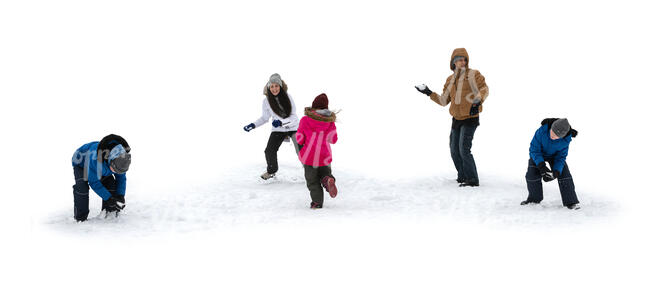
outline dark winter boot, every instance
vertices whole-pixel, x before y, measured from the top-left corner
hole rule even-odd
[[[322,208],[322,204],[320,203],[315,202],[311,202],[310,207],[312,209],[320,209]]]
[[[579,210],[581,208],[579,203],[575,203],[577,204],[574,204],[567,206],[568,209],[573,210]]]
[[[321,179],[321,183],[322,185],[329,194],[331,198],[335,198],[337,195],[337,188],[335,182],[335,178],[331,176],[326,176]]]
[[[464,182],[459,184],[459,187],[478,187],[479,185],[479,183],[477,182]]]
[[[539,204],[539,202],[529,201],[530,200],[526,200],[524,201],[523,201],[519,204],[522,205],[537,204]]]

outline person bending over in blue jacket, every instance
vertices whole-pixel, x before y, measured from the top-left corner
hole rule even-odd
[[[566,161],[569,149],[569,145],[573,138],[577,136],[578,132],[571,127],[567,119],[548,118],[542,121],[542,125],[536,132],[530,144],[529,154],[530,156],[526,180],[529,194],[527,199],[521,203],[521,205],[536,204],[541,202],[543,198],[542,181],[549,182],[553,180],[558,179],[559,186],[562,200],[564,206],[570,209],[580,209],[579,202],[575,190],[575,186]],[[552,170],[547,167],[546,162],[549,162]]]
[[[130,148],[127,142],[122,137],[112,134],[105,137],[99,142],[96,141],[85,144],[76,150],[72,158],[73,169],[75,180],[75,185],[73,185],[74,207],[74,218],[79,222],[86,221],[89,213],[89,186],[98,195],[103,199],[102,212],[106,212],[106,216],[114,212],[116,217],[125,206],[126,174],[131,162]]]

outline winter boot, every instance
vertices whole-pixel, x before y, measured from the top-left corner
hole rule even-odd
[[[523,201],[519,204],[522,205],[537,204],[539,204],[539,202],[537,202],[525,200],[526,201]]]
[[[315,202],[311,202],[310,207],[312,209],[320,209],[322,208],[322,204]]]
[[[478,187],[479,185],[479,183],[477,182],[464,182],[459,184],[459,187]]]
[[[577,204],[574,204],[567,206],[568,209],[573,210],[579,210],[581,208],[579,203],[575,203]]]
[[[271,173],[266,172],[264,173],[260,176],[263,180],[267,180],[275,177],[275,174],[271,174]]]
[[[337,195],[337,188],[335,182],[335,178],[334,178],[331,176],[326,176],[321,179],[321,184],[330,195],[331,198],[335,198]]]

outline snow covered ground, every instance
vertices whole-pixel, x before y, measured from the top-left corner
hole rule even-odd
[[[430,1],[228,1],[99,1],[4,1],[0,3],[0,151],[1,225],[0,278],[3,282],[67,281],[258,282],[522,282],[647,282],[648,227],[647,126],[645,83],[649,44],[642,27],[649,25],[643,5],[632,0],[611,3],[491,1],[436,2]],[[262,86],[275,71],[283,76],[299,110],[321,92],[328,93],[331,109],[341,109],[333,167],[341,191],[336,199],[326,199],[324,210],[308,210],[309,196],[296,155],[287,143],[279,150],[280,170],[277,179],[265,183],[258,178],[265,168],[263,151],[270,131],[269,124],[247,133],[241,128],[261,116]],[[118,219],[93,218],[85,223],[73,222],[70,157],[77,147],[111,133],[123,135],[132,147],[133,163],[128,175],[127,208]],[[458,188],[448,147],[450,120],[448,109],[438,106],[412,87],[424,83],[439,93],[448,74],[451,50],[464,46],[470,54],[470,67],[480,70],[491,90],[472,146],[481,180],[480,189]],[[518,205],[526,196],[525,179],[529,142],[542,118],[567,116],[580,135],[572,142],[568,160],[583,209],[574,212],[562,207],[556,182],[544,184],[545,201],[529,208]],[[100,199],[91,192],[91,216],[99,215]]]
[[[335,169],[340,191],[336,199],[326,199],[325,209],[314,211],[307,208],[309,198],[300,167],[290,162],[283,162],[276,180],[264,181],[247,172],[252,168],[264,168],[263,164],[245,164],[231,168],[214,177],[214,183],[170,189],[153,195],[135,190],[129,196],[128,209],[117,219],[95,218],[81,224],[72,221],[68,206],[51,211],[34,223],[32,235],[39,262],[44,258],[56,261],[59,253],[81,253],[88,259],[77,263],[91,276],[95,265],[101,266],[104,258],[112,259],[135,280],[182,280],[247,282],[260,280],[281,281],[363,281],[427,281],[430,277],[464,281],[489,277],[516,281],[534,271],[530,264],[543,259],[546,265],[541,270],[555,269],[539,273],[531,282],[552,280],[560,272],[583,278],[596,266],[612,268],[619,264],[601,256],[620,254],[612,237],[618,234],[610,230],[622,226],[622,208],[620,202],[596,193],[579,191],[584,209],[574,212],[562,207],[555,183],[547,187],[545,203],[532,207],[522,207],[518,203],[525,196],[523,179],[486,176],[480,189],[459,188],[453,179],[440,176],[385,179],[375,178],[343,169]],[[93,214],[98,214],[99,199],[95,198]],[[62,244],[65,249],[50,246],[51,241]],[[283,158],[290,159],[290,149],[285,149]],[[621,269],[635,268],[627,263]],[[607,271],[599,274],[615,275]]]
[[[504,180],[497,177],[485,176],[481,188],[459,188],[454,179],[440,176],[409,179],[384,179],[361,175],[345,170],[335,171],[341,194],[335,199],[326,199],[325,210],[315,211],[307,209],[310,202],[301,167],[285,163],[277,177],[268,181],[261,180],[256,174],[249,174],[249,168],[263,168],[264,164],[251,164],[236,167],[215,177],[217,183],[184,187],[151,196],[135,191],[129,197],[128,209],[118,218],[107,220],[99,215],[100,200],[96,199],[93,213],[98,216],[81,225],[69,217],[69,207],[51,215],[44,221],[47,227],[76,235],[81,231],[93,234],[120,232],[118,234],[150,235],[160,232],[182,233],[200,231],[206,232],[262,224],[289,224],[300,226],[307,224],[350,223],[367,222],[380,224],[385,221],[408,222],[453,221],[499,229],[547,227],[560,227],[569,228],[577,226],[594,225],[598,226],[605,222],[617,221],[620,213],[620,203],[595,193],[581,192],[581,202],[584,207],[582,211],[571,211],[562,207],[556,182],[547,184],[546,197],[542,204],[530,207],[519,206],[519,202],[526,197],[524,178]]]

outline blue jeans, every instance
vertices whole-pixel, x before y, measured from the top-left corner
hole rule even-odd
[[[452,127],[450,138],[450,149],[453,162],[458,173],[458,180],[461,182],[477,184],[479,183],[478,175],[474,159],[471,150],[474,134],[478,126],[476,125],[462,125],[458,127]]]

